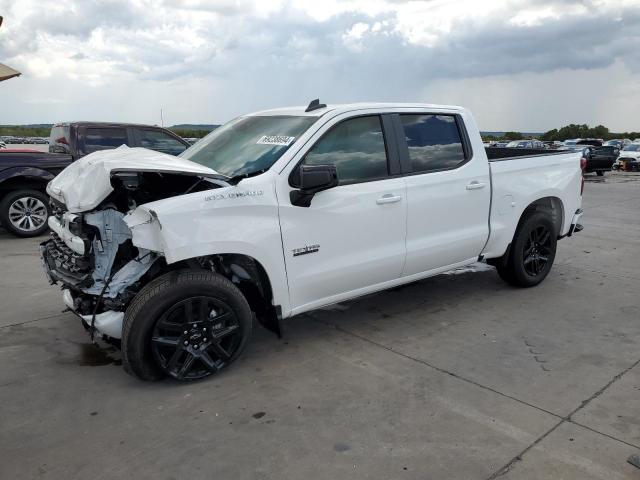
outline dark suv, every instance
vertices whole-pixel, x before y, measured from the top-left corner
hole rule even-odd
[[[85,122],[58,123],[52,127],[49,142],[49,153],[57,153],[70,154],[76,159],[96,151],[116,148],[121,145],[125,144],[131,147],[142,147],[173,155],[177,155],[190,146],[188,142],[170,131],[160,127],[134,124]]]
[[[73,161],[95,151],[113,149],[123,145],[131,147],[142,147],[172,155],[178,155],[191,145],[172,132],[161,127],[133,124],[94,122],[56,123],[51,130],[49,144],[49,153],[25,150],[21,151],[0,151],[0,224],[15,236],[28,237],[36,236],[46,231],[49,212],[48,198],[45,192],[45,188],[48,182]]]

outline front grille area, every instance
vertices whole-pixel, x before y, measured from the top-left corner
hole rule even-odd
[[[44,244],[44,249],[43,253],[44,259],[47,264],[52,275],[65,283],[70,283],[77,287],[83,287],[91,285],[92,281],[92,274],[93,266],[90,257],[80,255],[69,248],[59,236],[51,231],[51,239]]]

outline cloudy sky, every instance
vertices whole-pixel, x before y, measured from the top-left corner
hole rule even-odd
[[[245,112],[272,107],[304,104],[316,97],[327,103],[363,101],[412,101],[459,104],[472,108],[483,130],[543,131],[569,123],[605,124],[615,131],[640,130],[640,0],[437,0],[415,1],[387,0],[246,0],[0,0],[0,15],[5,16],[0,32],[0,61],[22,71],[24,76],[0,83],[0,124],[35,123],[80,119],[133,121],[159,124],[161,107],[166,125],[181,123],[220,123]]]

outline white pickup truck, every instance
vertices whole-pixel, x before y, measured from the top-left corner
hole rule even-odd
[[[50,282],[62,284],[64,301],[93,335],[120,343],[125,370],[147,381],[161,378],[194,379],[209,376],[235,361],[250,337],[253,317],[279,334],[280,320],[309,310],[421,279],[482,260],[496,267],[499,275],[513,286],[530,287],[542,282],[553,265],[557,240],[580,230],[582,179],[580,154],[497,149],[488,156],[471,113],[464,108],[423,104],[362,104],[326,106],[314,100],[309,106],[265,111],[239,117],[214,131],[177,158],[137,147],[93,153],[73,163],[47,185],[54,214],[48,218],[52,238],[41,245],[42,259]]]

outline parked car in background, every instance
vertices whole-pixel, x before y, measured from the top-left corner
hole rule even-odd
[[[315,100],[309,106],[265,111],[240,117],[220,127],[177,158],[137,148],[101,152],[70,165],[46,187],[56,208],[51,218],[52,239],[40,245],[44,267],[51,282],[61,284],[64,304],[78,315],[92,334],[120,342],[125,371],[149,381],[169,376],[185,381],[210,376],[231,364],[240,355],[251,334],[253,317],[278,333],[280,319],[367,294],[405,284],[484,259],[496,268],[501,278],[514,286],[531,287],[544,280],[553,265],[558,240],[580,230],[583,179],[578,154],[529,149],[499,149],[497,161],[483,145],[474,117],[465,108],[422,104],[364,104],[327,106]],[[93,189],[82,188],[87,178],[91,178]]]
[[[0,149],[2,149],[6,148],[6,145],[4,141],[0,141]]]
[[[620,152],[616,162],[612,167],[613,170],[630,171],[640,171],[640,143],[631,143],[623,148]]]
[[[584,148],[582,152],[582,156],[585,160],[585,164],[584,173],[590,173],[594,172],[599,176],[603,176],[605,171],[610,171],[618,156],[620,149],[616,146],[589,146]]]
[[[173,155],[181,154],[190,145],[186,141],[168,130],[156,126],[116,123],[76,122],[56,124],[52,127],[49,142],[49,153],[36,151],[0,151],[0,222],[5,229],[14,235],[24,237],[36,236],[44,232],[47,228],[46,220],[50,210],[45,190],[47,183],[72,162],[90,153],[116,148],[122,145],[133,147],[142,147]]]
[[[564,146],[563,142],[557,141],[542,141],[543,144],[545,148],[553,150],[556,150]]]
[[[517,148],[538,149],[544,149],[545,145],[541,141],[537,140],[519,140],[515,141],[512,141],[506,144],[506,148]]]
[[[613,146],[618,148],[621,149],[629,143],[631,143],[622,139],[613,139],[607,141],[603,143],[603,146]]]
[[[585,146],[589,145],[596,146],[602,146],[604,142],[600,139],[588,138],[577,138],[579,139],[565,140],[564,145],[571,148],[578,148],[581,146]]]

